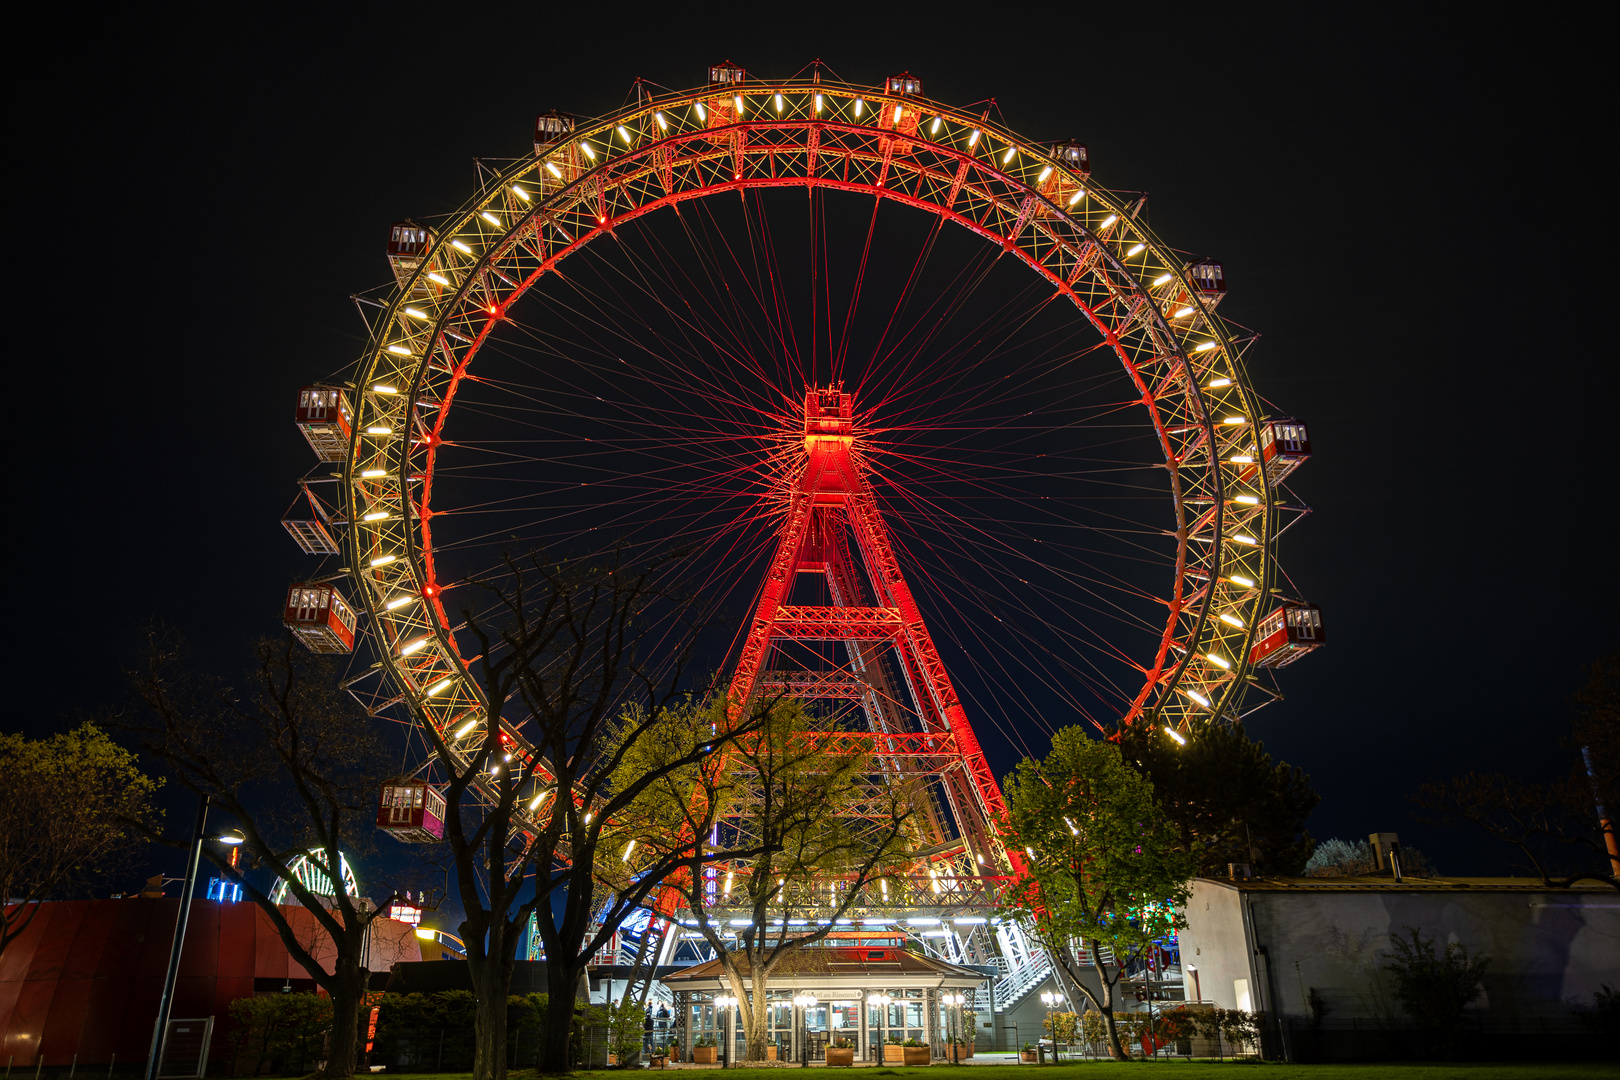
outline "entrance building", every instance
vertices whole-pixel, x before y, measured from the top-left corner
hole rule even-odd
[[[855,1047],[858,1060],[881,1061],[885,1042],[913,1040],[931,1047],[934,1059],[951,1059],[951,1035],[971,1041],[977,1013],[989,1017],[991,1005],[982,989],[989,975],[986,971],[950,963],[893,946],[827,946],[808,948],[787,958],[773,973],[766,991],[770,1003],[768,1037],[779,1061],[820,1060],[826,1047],[835,1039],[846,1039]],[[716,1006],[716,999],[734,995],[719,958],[664,976],[663,983],[673,993],[675,1026],[671,1041],[683,1060],[691,1060],[692,1047],[700,1041],[722,1048],[728,1062],[743,1060],[747,1050],[739,1006]],[[750,993],[747,957],[737,957]],[[965,1004],[947,1004],[946,995],[965,997]],[[794,1004],[811,996],[815,1004]]]

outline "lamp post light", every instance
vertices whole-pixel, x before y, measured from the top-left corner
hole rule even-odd
[[[878,1008],[880,1013],[879,1034],[879,1048],[878,1060],[882,1063],[886,1043],[887,1009],[893,999],[890,995],[883,993],[868,995],[866,999],[868,1006],[874,1006]]]
[[[957,1019],[960,1006],[966,1002],[966,996],[960,993],[947,993],[942,996],[942,1001],[952,1009],[948,1014],[949,1028],[952,1047],[952,1064],[960,1064],[958,1053],[958,1045],[956,1037]]]
[[[818,1000],[813,993],[807,992],[792,998],[793,1005],[800,1010],[801,1021],[800,1028],[800,1041],[801,1067],[808,1068],[809,1058],[808,1035],[808,1011],[816,1005]]]
[[[733,996],[726,995],[714,998],[714,1005],[724,1011],[725,1025],[718,1025],[722,1031],[720,1053],[720,1063],[722,1068],[728,1067],[729,1049],[734,1040],[730,1030],[733,1018],[733,1010],[740,1000]]]
[[[1053,1046],[1053,1059],[1055,1063],[1058,1059],[1058,1044],[1057,1033],[1052,1016],[1054,1009],[1062,1004],[1066,998],[1060,993],[1045,992],[1040,995],[1041,999],[1047,1010],[1047,1027],[1052,1036]]]
[[[202,845],[206,840],[235,846],[245,842],[241,836],[204,837],[209,800],[205,794],[199,798],[179,910],[172,943],[170,959],[160,999],[157,1017],[145,1071],[145,1080],[156,1080],[167,1039],[167,1029],[172,1010],[174,993],[195,884]]]

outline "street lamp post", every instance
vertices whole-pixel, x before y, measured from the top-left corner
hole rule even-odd
[[[209,799],[204,795],[199,798],[179,910],[172,943],[170,959],[160,999],[157,1017],[145,1072],[145,1080],[156,1080],[166,1043],[168,1026],[173,1004],[173,998],[195,884],[202,845],[205,839],[233,845],[241,844],[244,840],[239,836],[204,837]]]
[[[722,1068],[728,1067],[728,1052],[734,1040],[730,1029],[733,1019],[733,1010],[740,1000],[735,997],[727,995],[715,998],[714,1003],[717,1008],[724,1010],[725,1023],[721,1028],[723,1033],[721,1037],[720,1062]]]
[[[867,996],[866,1001],[868,1005],[878,1007],[880,1012],[879,1039],[880,1052],[877,1056],[880,1064],[883,1060],[884,1048],[886,1044],[887,1010],[893,999],[889,995],[880,993]]]
[[[817,1004],[817,997],[812,993],[806,992],[792,998],[793,1005],[800,1010],[801,1022],[799,1026],[801,1063],[801,1067],[807,1068],[809,1061],[808,1032],[809,1010]]]
[[[1058,1044],[1057,1033],[1053,1019],[1053,1012],[1055,1008],[1063,1003],[1065,999],[1061,993],[1046,992],[1041,994],[1041,999],[1047,1010],[1047,1027],[1052,1036],[1053,1046],[1053,1058],[1055,1063],[1058,1059]]]
[[[947,993],[942,996],[942,1001],[949,1007],[948,1018],[952,1051],[952,1064],[960,1064],[958,1054],[956,1034],[957,1019],[960,1006],[966,1002],[966,996],[960,993]]]

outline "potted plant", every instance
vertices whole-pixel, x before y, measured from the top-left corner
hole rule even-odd
[[[827,1047],[825,1051],[825,1061],[828,1066],[837,1066],[852,1067],[854,1063],[854,1044],[848,1040],[843,1038],[836,1038]]]
[[[700,1064],[715,1064],[718,1059],[718,1047],[713,1036],[704,1035],[698,1038],[693,1045],[692,1062]]]
[[[1037,1051],[1033,1043],[1026,1041],[1019,1052],[1020,1061],[1024,1063],[1036,1063],[1038,1059]]]
[[[904,1050],[901,1037],[897,1035],[890,1035],[884,1049],[883,1059],[885,1063],[902,1063],[904,1059]]]
[[[910,1066],[926,1066],[931,1064],[932,1054],[931,1048],[928,1044],[921,1042],[914,1038],[908,1038],[903,1045],[903,1064]]]

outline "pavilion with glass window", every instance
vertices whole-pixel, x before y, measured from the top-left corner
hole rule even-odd
[[[773,973],[766,991],[770,1003],[768,1038],[782,1061],[821,1060],[825,1049],[834,1039],[846,1039],[855,1046],[857,1060],[882,1061],[884,1042],[912,1039],[931,1047],[934,1059],[951,1058],[950,1036],[972,1037],[973,1024],[967,1012],[989,1013],[989,1000],[983,989],[988,973],[893,947],[831,945],[807,948],[789,957]],[[716,1005],[717,999],[729,999],[734,992],[719,957],[665,976],[661,981],[673,992],[675,1004],[672,1046],[684,1061],[691,1061],[693,1044],[705,1039],[722,1048],[726,1061],[737,1062],[746,1057],[746,1041],[738,1005]],[[739,957],[745,986],[749,986],[747,957]]]

